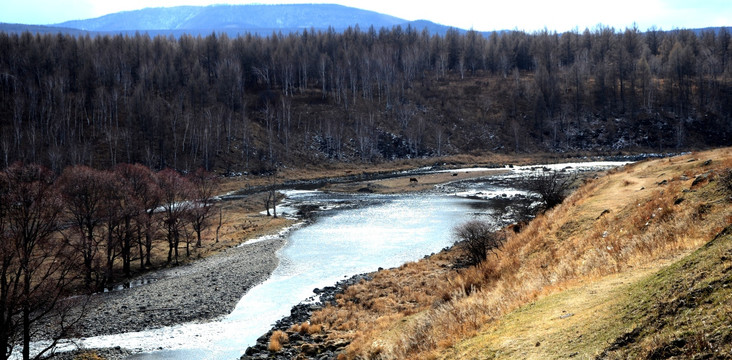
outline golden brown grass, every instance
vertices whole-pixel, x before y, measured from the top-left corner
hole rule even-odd
[[[291,326],[288,330],[288,332],[294,333],[307,334],[312,335],[320,333],[322,330],[322,325],[318,324],[312,325],[308,322],[303,322],[300,324],[295,324]]]
[[[74,356],[73,360],[103,360],[106,359],[95,352],[91,351],[86,351]]]
[[[376,273],[373,280],[359,283],[348,288],[344,294],[337,296],[337,306],[329,306],[313,314],[311,322],[322,326],[325,334],[331,339],[349,339],[355,343],[376,337],[382,330],[428,308],[441,297],[440,288],[454,271],[450,266],[455,260],[456,251],[439,253],[427,260],[414,263],[408,263],[398,268],[386,270]]]
[[[277,330],[272,333],[268,346],[269,351],[277,352],[283,349],[283,344],[286,344],[289,340],[288,334],[281,330]]]
[[[353,340],[346,353],[349,358],[428,358],[438,356],[443,349],[474,335],[484,327],[520,306],[564,289],[677,256],[704,243],[731,221],[732,206],[715,182],[716,175],[732,166],[732,150],[723,149],[669,159],[641,162],[587,183],[556,208],[536,218],[521,233],[510,236],[498,257],[457,273],[435,265],[430,260],[379,273],[373,281],[354,286],[338,299],[338,305],[313,314],[312,322],[323,324],[329,337],[340,337]],[[694,176],[707,174],[711,180],[689,192]],[[704,159],[715,159],[710,165],[704,165]]]

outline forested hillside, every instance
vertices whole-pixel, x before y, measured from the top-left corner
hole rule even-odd
[[[473,31],[462,34],[455,29],[440,37],[410,27],[375,30],[354,28],[343,31],[308,31],[287,35],[229,37],[215,34],[206,37],[90,36],[0,34],[0,166],[6,167],[18,160],[43,164],[58,172],[72,163],[107,169],[119,163],[140,163],[156,168],[172,167],[186,171],[200,166],[219,172],[265,172],[279,166],[302,166],[325,162],[377,162],[389,159],[480,152],[581,152],[660,151],[728,145],[732,142],[732,40],[726,29],[695,32],[600,28],[579,32],[495,33],[487,38]]]

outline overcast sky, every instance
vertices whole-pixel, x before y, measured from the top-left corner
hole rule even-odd
[[[599,24],[622,29],[636,23],[639,29],[645,30],[654,25],[665,30],[677,28],[696,28],[732,25],[732,0],[605,0],[601,1],[585,0],[506,0],[494,1],[440,0],[405,1],[399,0],[330,0],[322,3],[335,3],[379,12],[410,20],[424,19],[450,26],[483,31],[511,29],[534,31],[545,28],[558,31],[592,28]],[[92,18],[119,11],[140,9],[146,7],[163,7],[181,5],[207,5],[220,3],[247,4],[255,2],[236,0],[0,0],[0,22],[31,24],[52,24],[70,20]],[[321,3],[315,0],[293,0],[287,1],[261,0],[256,2],[260,4],[289,3]]]

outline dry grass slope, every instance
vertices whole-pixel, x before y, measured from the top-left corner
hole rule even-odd
[[[436,260],[425,261],[379,274],[375,280],[349,289],[339,300],[338,306],[327,308],[313,315],[313,323],[321,324],[330,338],[344,337],[353,340],[344,356],[350,358],[435,358],[445,356],[446,349],[502,322],[510,312],[546,296],[604,281],[610,276],[647,271],[699,247],[732,222],[730,196],[720,183],[720,175],[732,167],[732,148],[638,163],[588,182],[556,208],[536,218],[520,233],[509,236],[499,256],[476,266],[459,271],[451,270],[446,265],[436,266]],[[594,290],[612,294],[614,286]],[[443,262],[454,255],[441,254]],[[607,333],[610,338],[619,334]]]

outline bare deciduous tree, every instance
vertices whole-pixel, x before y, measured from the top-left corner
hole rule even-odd
[[[67,235],[71,243],[82,257],[84,279],[87,286],[90,290],[97,286],[98,274],[97,254],[99,243],[97,231],[102,226],[103,218],[103,202],[105,195],[105,185],[108,181],[108,175],[102,172],[95,170],[83,165],[66,168],[58,181],[58,186],[63,199],[68,218],[72,220],[72,225]]]
[[[190,204],[188,201],[190,190],[190,185],[188,181],[177,172],[175,170],[167,168],[158,173],[159,182],[162,196],[161,200],[161,204],[163,211],[162,221],[165,229],[169,248],[167,262],[170,263],[175,260],[176,266],[178,263],[178,249],[185,224],[186,217],[190,209]]]
[[[191,224],[196,234],[196,247],[202,247],[202,239],[201,234],[209,224],[209,219],[214,213],[212,209],[214,205],[214,195],[216,188],[216,183],[217,177],[213,174],[208,172],[200,168],[188,176],[188,178],[192,186],[193,202],[190,210]]]
[[[63,208],[60,197],[53,186],[54,177],[51,172],[37,165],[24,165],[17,163],[4,170],[0,176],[0,250],[0,359],[6,359],[12,355],[17,342],[21,342],[23,359],[30,359],[30,342],[37,330],[34,325],[49,318],[58,308],[59,301],[68,294],[73,280],[76,261],[73,249],[58,233]],[[58,334],[54,334],[53,339],[58,339],[66,334],[68,327],[63,323],[57,323]],[[56,341],[50,344],[33,357],[38,358],[54,348]]]

